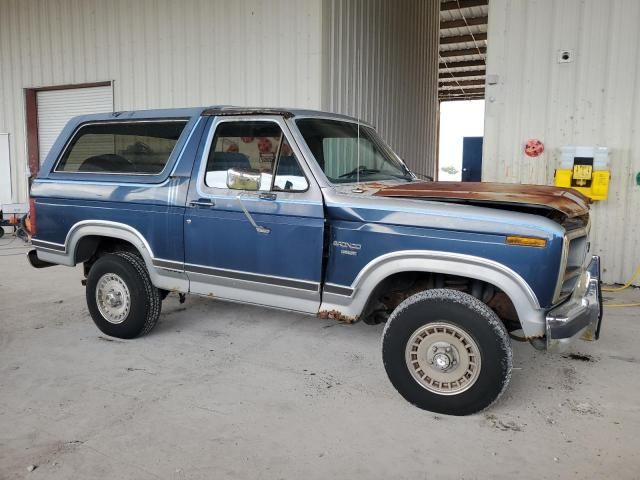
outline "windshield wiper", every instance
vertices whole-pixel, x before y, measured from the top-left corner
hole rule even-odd
[[[356,176],[358,174],[362,175],[375,174],[380,173],[380,170],[376,169],[371,169],[367,167],[363,166],[360,166],[346,173],[339,176],[339,178],[343,178]]]
[[[425,180],[431,181],[433,182],[434,180],[433,176],[428,175],[414,172],[415,175]]]

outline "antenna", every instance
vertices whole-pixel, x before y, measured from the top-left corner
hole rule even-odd
[[[362,193],[363,191],[360,187],[360,122],[362,111],[362,51],[361,47],[362,43],[362,25],[360,24],[358,40],[356,47],[356,51],[358,70],[358,76],[356,90],[357,112],[356,116],[357,132],[357,143],[356,147],[357,151],[356,186],[353,191],[356,193]]]

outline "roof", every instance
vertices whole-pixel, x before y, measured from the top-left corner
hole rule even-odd
[[[486,63],[487,39],[488,7],[489,0],[440,0],[440,36],[439,59],[439,85],[438,92],[439,100],[467,100],[484,98]]]
[[[196,116],[228,116],[251,115],[280,115],[286,118],[297,117],[319,117],[356,122],[356,118],[345,115],[316,110],[258,107],[247,107],[224,105],[201,107],[139,110],[99,113],[80,116],[75,119],[79,123],[90,121],[149,119],[160,118],[174,118],[178,117],[189,118]],[[359,121],[364,125],[368,122]]]
[[[256,107],[223,106],[209,107],[203,111],[202,115],[219,116],[248,115],[280,115],[286,118],[297,117],[326,117],[341,120],[355,122],[359,121],[356,118],[349,116],[325,111],[305,109],[301,109]],[[361,120],[360,122],[364,124],[367,123]]]

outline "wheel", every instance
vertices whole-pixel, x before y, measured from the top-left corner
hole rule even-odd
[[[5,234],[4,228],[1,225],[0,227],[0,238],[2,238]]]
[[[420,408],[434,412],[453,415],[469,415],[485,409],[498,399],[509,383],[512,369],[512,353],[510,340],[504,325],[491,309],[475,297],[459,291],[443,289],[435,289],[421,292],[409,297],[396,308],[385,326],[382,343],[382,354],[385,369],[390,380],[396,389],[406,400]]]
[[[128,339],[133,338],[146,334],[154,327],[158,320],[161,308],[161,301],[158,289],[152,285],[149,275],[144,262],[139,256],[129,252],[116,252],[101,256],[92,266],[87,277],[86,290],[86,297],[89,311],[95,323],[102,332],[110,336]]]

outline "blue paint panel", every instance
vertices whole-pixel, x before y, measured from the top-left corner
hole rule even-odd
[[[274,214],[259,214],[251,205],[247,205],[256,223],[271,230],[269,234],[258,234],[243,212],[234,209],[204,208],[188,208],[187,218],[193,220],[185,229],[186,262],[201,265],[319,282],[321,277],[321,265],[323,220],[321,208],[317,217],[299,216],[287,205],[279,205]]]
[[[37,180],[32,186],[32,197],[39,199],[49,198],[92,201],[105,202],[123,202],[140,204],[184,206],[189,179],[184,177],[180,178],[176,177],[168,180],[159,185],[142,185],[106,182],[52,182]]]
[[[332,243],[335,240],[358,244],[362,246],[357,255],[349,255],[341,254],[341,248],[331,246],[327,274],[327,282],[343,285],[351,285],[361,270],[367,263],[384,254],[402,250],[429,250],[467,254],[489,259],[502,263],[522,276],[536,294],[542,306],[551,306],[562,248],[562,238],[552,239],[546,249],[505,245],[505,235],[467,232],[458,230],[446,230],[431,228],[422,228],[381,223],[333,221],[330,223]]]
[[[98,202],[94,201],[82,201],[66,199],[39,198],[37,202],[37,218],[38,239],[63,244],[70,229],[77,223],[84,220],[104,220],[122,223],[130,226],[139,231],[149,244],[155,257],[178,261],[183,261],[183,240],[182,227],[184,212],[184,207],[172,207],[165,205],[147,205],[139,203],[111,201]]]

